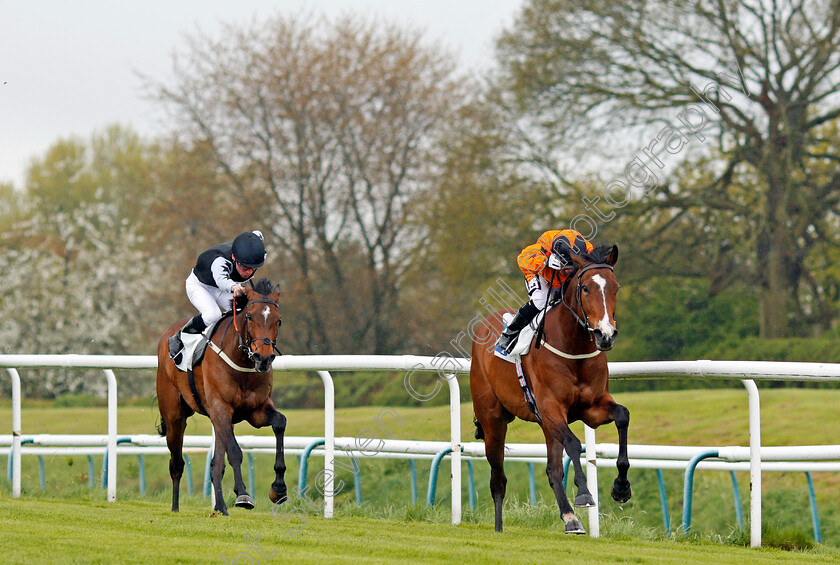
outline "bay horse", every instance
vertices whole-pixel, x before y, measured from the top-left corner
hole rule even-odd
[[[169,327],[160,338],[158,345],[157,395],[161,418],[160,435],[165,435],[171,456],[169,468],[173,486],[172,511],[179,511],[179,487],[185,463],[182,455],[183,439],[188,417],[198,413],[209,416],[216,435],[214,455],[211,464],[211,477],[215,495],[215,510],[228,515],[222,489],[226,453],[234,474],[235,506],[252,509],[255,503],[244,485],[241,472],[242,452],[233,434],[233,424],[246,420],[257,429],[270,424],[276,438],[275,478],[268,495],[272,503],[286,501],[284,445],[286,417],[275,408],[271,398],[273,379],[272,362],[275,358],[276,340],[281,322],[278,302],[280,290],[263,278],[237,298],[233,314],[219,322],[201,362],[194,369],[194,384],[197,394],[193,394],[187,373],[178,370],[168,354],[168,339],[183,327],[185,319]],[[222,353],[210,350],[214,343]]]
[[[563,454],[565,448],[574,466],[577,494],[574,502],[577,507],[594,506],[580,462],[582,444],[569,428],[569,423],[580,420],[592,428],[615,421],[619,438],[618,473],[611,490],[612,498],[621,503],[631,499],[631,489],[628,479],[627,432],[629,424],[629,410],[614,401],[608,390],[608,367],[605,352],[612,348],[617,334],[615,318],[616,296],[619,286],[613,271],[618,255],[618,246],[598,246],[589,254],[573,255],[561,300],[546,312],[543,339],[538,349],[535,338],[528,353],[522,357],[522,366],[534,398],[539,418],[530,409],[517,377],[515,365],[494,355],[492,345],[502,329],[501,311],[478,327],[473,340],[470,384],[476,422],[476,439],[484,439],[486,456],[491,468],[490,488],[495,507],[495,531],[502,532],[502,508],[507,482],[503,465],[507,426],[516,417],[529,422],[539,422],[545,436],[548,460],[546,472],[565,523],[565,532],[583,534],[585,530],[570,505],[563,487]]]

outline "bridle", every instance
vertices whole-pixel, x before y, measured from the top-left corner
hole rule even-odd
[[[248,329],[248,325],[249,317],[245,315],[244,332],[239,329],[237,317],[237,312],[234,305],[233,318],[233,325],[237,333],[239,340],[238,349],[251,361],[256,363],[252,347],[256,342],[258,347],[269,344],[278,355],[282,355],[276,345],[276,340],[272,340],[268,338],[252,338]],[[280,310],[279,304],[273,301],[265,299],[258,299],[247,302],[242,308],[243,311],[249,304],[264,303],[277,307]],[[246,338],[243,341],[243,332]],[[282,323],[278,320],[278,326]],[[224,335],[221,342],[224,343]],[[230,328],[230,324],[225,332]]]
[[[606,268],[613,272],[613,266],[605,263],[593,263],[582,268],[565,280],[561,288],[561,296],[560,301],[565,308],[571,313],[576,320],[588,333],[590,340],[592,340],[594,330],[590,325],[581,299],[582,283],[582,274],[589,270]],[[575,296],[577,307],[580,311],[580,315],[568,305],[565,299],[567,287],[575,276],[577,279],[577,286]]]

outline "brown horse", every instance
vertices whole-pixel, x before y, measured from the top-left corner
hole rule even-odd
[[[166,436],[170,454],[170,474],[173,486],[172,511],[179,511],[179,486],[184,467],[182,448],[187,419],[196,412],[209,416],[216,435],[215,450],[211,465],[211,477],[215,495],[215,510],[227,515],[227,508],[222,491],[225,453],[234,472],[236,501],[234,505],[250,509],[254,507],[253,498],[248,494],[241,475],[242,452],[234,436],[233,424],[245,420],[257,429],[270,424],[276,437],[275,479],[268,494],[272,502],[284,501],[286,496],[284,448],[285,416],[275,409],[271,397],[273,381],[272,362],[275,357],[276,339],[281,321],[278,303],[279,288],[262,278],[251,290],[246,288],[245,295],[237,298],[237,311],[219,323],[211,340],[226,356],[226,361],[209,344],[201,363],[194,368],[196,396],[192,392],[187,373],[179,371],[168,355],[168,339],[183,327],[186,320],[182,320],[168,328],[159,340],[157,352],[158,356],[157,393],[161,419],[160,434]]]
[[[574,266],[569,271],[561,302],[546,312],[543,343],[538,349],[533,342],[529,353],[522,358],[522,365],[542,421],[530,410],[518,381],[514,364],[496,357],[491,346],[501,331],[501,311],[496,319],[486,321],[477,331],[473,342],[470,382],[476,421],[476,438],[485,440],[486,457],[491,467],[490,487],[495,506],[495,531],[502,531],[502,507],[507,481],[503,466],[507,426],[516,417],[526,421],[540,423],[546,440],[548,460],[546,471],[568,533],[585,533],[568,501],[563,485],[563,454],[565,449],[574,465],[576,491],[575,506],[586,507],[595,505],[580,464],[582,445],[569,428],[569,423],[580,420],[593,428],[615,421],[619,438],[618,475],[610,492],[617,502],[629,501],[631,490],[628,478],[627,435],[629,411],[614,401],[608,391],[608,369],[605,351],[612,348],[617,332],[614,314],[619,286],[612,271],[618,257],[618,246],[599,246],[592,253],[572,256]]]

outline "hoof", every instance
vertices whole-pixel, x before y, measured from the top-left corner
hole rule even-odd
[[[224,516],[228,516],[229,514],[226,508],[218,508],[218,507],[214,509],[214,512],[218,512],[220,514]]]
[[[565,525],[565,534],[585,534],[586,532],[581,523],[581,522],[576,519],[569,521]]]
[[[630,483],[625,478],[623,481],[618,478],[614,482],[611,491],[611,496],[616,502],[623,503],[627,502],[631,497],[632,493]]]
[[[271,487],[269,493],[269,498],[273,504],[282,504],[288,500],[287,491],[284,487],[279,493],[274,487]]]
[[[580,494],[575,497],[574,505],[575,507],[586,508],[595,506],[595,502],[591,494]]]
[[[253,498],[248,494],[244,494],[238,496],[235,501],[235,506],[242,508],[248,509],[249,510],[254,508],[255,506]]]

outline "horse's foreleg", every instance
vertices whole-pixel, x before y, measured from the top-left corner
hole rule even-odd
[[[575,515],[566,495],[563,485],[564,472],[563,468],[564,438],[562,428],[568,429],[566,423],[552,425],[544,430],[547,444],[548,462],[546,472],[564,521],[566,533],[584,534],[585,530]],[[580,445],[578,441],[577,459],[579,465]],[[574,483],[578,484],[578,476],[584,476],[576,472]],[[585,476],[583,482],[585,494],[591,498],[585,486]],[[580,499],[581,494],[579,485],[579,492],[576,502]],[[568,454],[574,458],[573,453]]]
[[[269,497],[272,503],[281,504],[287,500],[287,488],[284,477],[286,470],[284,451],[284,438],[287,422],[286,417],[275,408],[269,400],[261,410],[253,412],[248,419],[249,423],[256,428],[261,428],[270,424],[276,439],[276,454],[274,467],[275,473],[275,479],[270,488]]]
[[[237,496],[235,500],[235,506],[247,509],[253,509],[255,505],[252,496],[248,493],[242,477],[242,472],[241,468],[243,460],[243,456],[242,451],[233,433],[233,429],[231,424],[226,443],[226,451],[229,462],[234,474],[234,491]]]
[[[629,462],[627,446],[629,421],[630,417],[629,410],[621,404],[615,404],[611,411],[612,418],[614,419],[618,433],[619,447],[618,457],[616,463],[618,471],[618,475],[613,484],[611,491],[611,495],[614,500],[620,503],[627,502],[631,497],[631,487],[627,476],[630,465]]]
[[[269,493],[270,500],[274,503],[280,502],[281,503],[287,499],[287,488],[284,477],[286,470],[284,451],[284,437],[287,421],[285,416],[278,411],[274,410],[271,416],[271,426],[276,438],[276,453],[274,469],[275,471],[275,480],[272,484]]]

